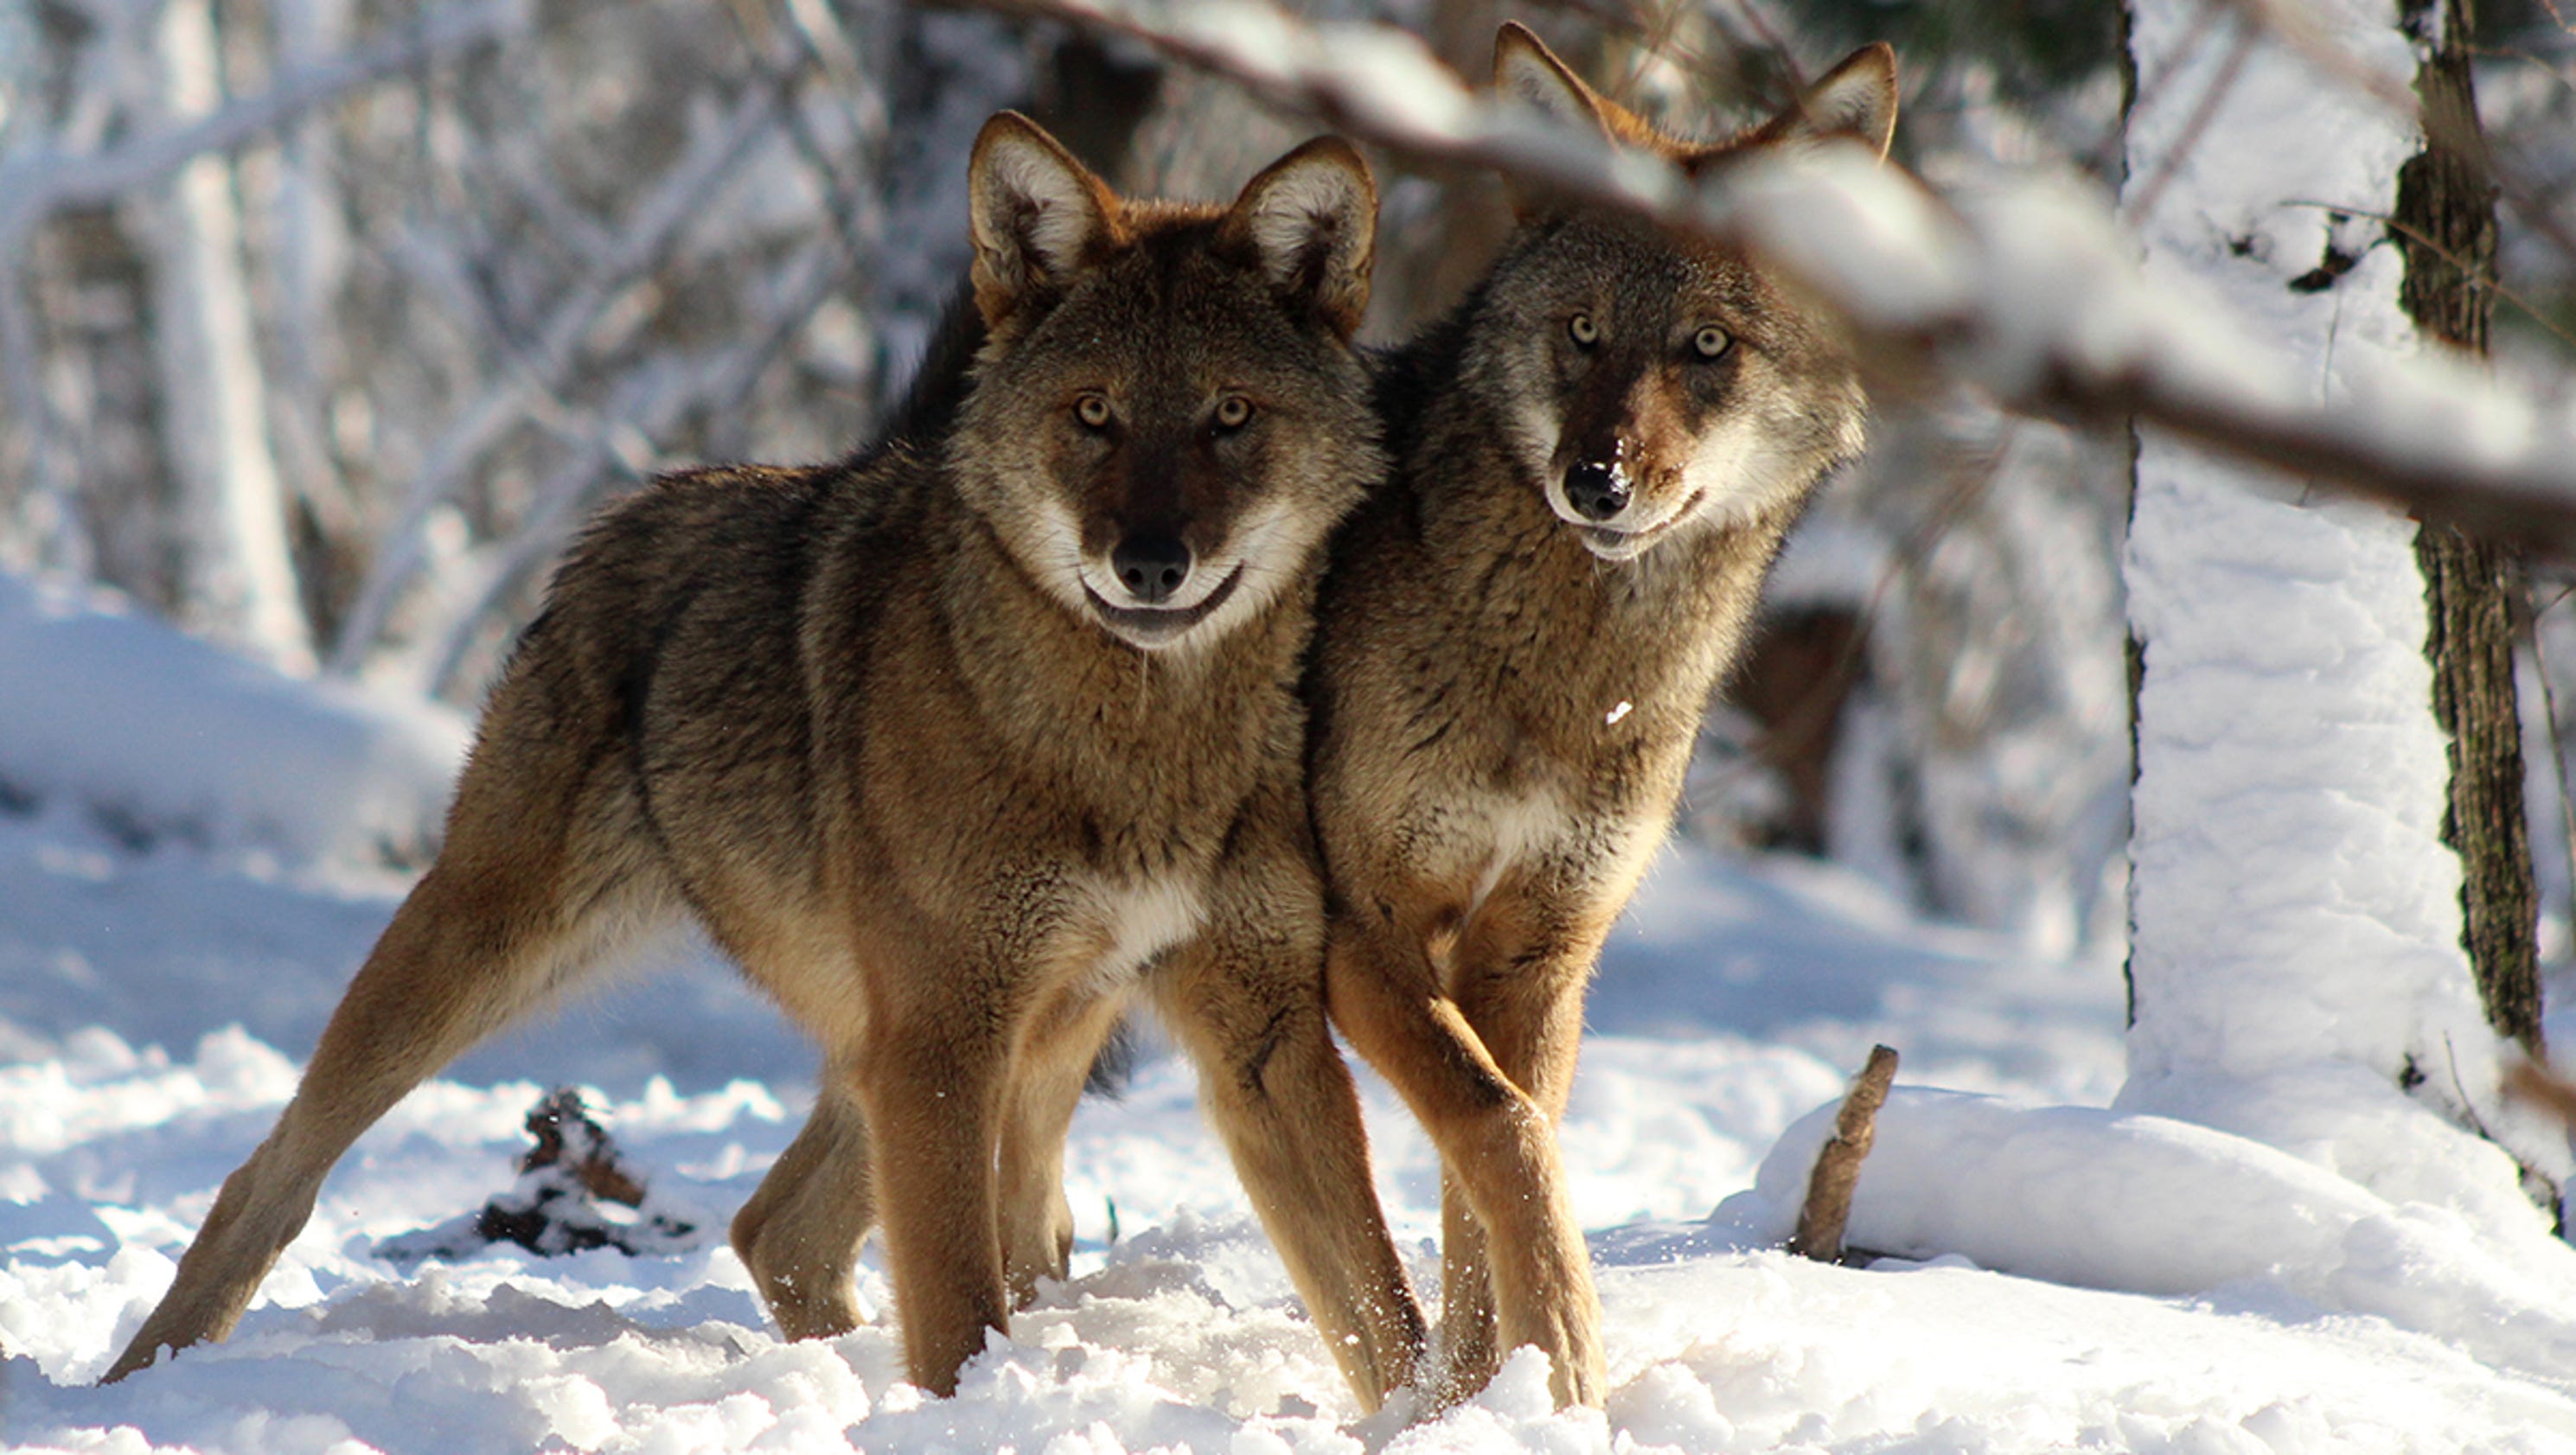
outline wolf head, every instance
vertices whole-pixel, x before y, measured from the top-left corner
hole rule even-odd
[[[1667,540],[1752,516],[1793,499],[1861,446],[1865,402],[1853,364],[1829,320],[1804,307],[1741,253],[1674,235],[1634,219],[1537,193],[1516,196],[1522,224],[1489,279],[1468,348],[1470,382],[1507,427],[1511,447],[1554,511],[1600,558],[1635,559]],[[1897,96],[1892,51],[1880,44],[1854,53],[1775,119],[1726,141],[1701,143],[1670,136],[1590,89],[1526,29],[1511,23],[1497,37],[1497,93],[1701,175],[1759,153],[1852,136],[1884,155],[1891,137]]]
[[[1213,641],[1314,566],[1322,539],[1383,468],[1364,372],[1349,343],[1368,301],[1376,196],[1367,164],[1342,140],[1319,137],[1264,170],[1229,207],[1124,202],[1031,121],[1005,112],[984,127],[969,168],[975,302],[989,331],[949,454],[958,485],[1024,572],[1065,607],[1140,649]]]

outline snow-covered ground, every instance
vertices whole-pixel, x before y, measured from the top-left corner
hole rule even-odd
[[[220,1179],[264,1133],[337,992],[403,888],[377,852],[416,831],[399,806],[453,731],[417,704],[320,700],[145,627],[0,577],[0,724],[46,719],[50,736],[0,731],[0,1439],[16,1449],[455,1452],[520,1450],[1287,1451],[2576,1451],[2576,1254],[2500,1240],[2448,1212],[2386,1200],[2318,1165],[2201,1127],[2105,1110],[2124,1080],[2117,965],[2033,963],[1976,934],[1919,922],[1850,876],[1805,864],[1669,855],[1610,950],[1564,1142],[1601,1275],[1614,1390],[1607,1414],[1550,1412],[1543,1371],[1523,1356],[1479,1400],[1426,1424],[1358,1417],[1194,1107],[1188,1067],[1150,1056],[1123,1098],[1084,1106],[1068,1161],[1080,1239],[1074,1270],[936,1402],[902,1382],[898,1344],[883,1323],[825,1344],[776,1339],[721,1228],[792,1134],[810,1092],[811,1050],[696,946],[673,945],[655,972],[479,1050],[409,1100],[357,1147],[235,1337],[103,1390],[89,1386],[161,1290]],[[376,1254],[382,1241],[449,1221],[509,1184],[526,1109],[554,1081],[582,1082],[664,1207],[695,1214],[703,1239],[674,1257],[497,1251],[404,1274]],[[1853,1242],[1903,1255],[1861,1271],[1796,1261],[1778,1251],[1828,1104],[1876,1040],[1907,1056],[1854,1217]],[[1426,1142],[1380,1084],[1364,1078],[1383,1195],[1422,1289],[1436,1291],[1437,1171]],[[881,1319],[891,1294],[872,1264],[862,1294]],[[230,785],[210,806],[195,787],[218,768]]]

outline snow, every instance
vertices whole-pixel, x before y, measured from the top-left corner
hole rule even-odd
[[[342,804],[410,792],[420,765],[403,754],[332,756],[313,722],[345,722],[344,693],[216,670],[224,661],[142,622],[0,578],[0,703],[41,702],[59,744],[229,713],[234,745],[275,744],[255,765],[140,737],[127,757],[13,747],[12,772],[55,786],[0,813],[0,1436],[9,1450],[437,1452],[480,1449],[1331,1452],[1764,1450],[2576,1451],[2576,1253],[2442,1204],[2446,1168],[2392,1193],[2383,1168],[2337,1168],[2207,1127],[2103,1106],[2121,1083],[2121,986],[2107,969],[2029,957],[1998,937],[1920,921],[1845,870],[1676,850],[1661,861],[1608,952],[1563,1143],[1600,1272],[1613,1390],[1607,1412],[1551,1410],[1539,1361],[1524,1353],[1480,1397],[1432,1421],[1355,1410],[1197,1112],[1189,1067],[1153,1054],[1122,1098],[1085,1103],[1067,1157],[1076,1262],[937,1402],[904,1383],[882,1268],[861,1270],[869,1327],[831,1342],[779,1342],[721,1233],[810,1102],[811,1053],[698,946],[668,947],[676,967],[485,1046],[396,1108],[351,1153],[235,1336],[106,1389],[89,1386],[162,1289],[218,1182],[267,1129],[341,983],[403,888],[360,836],[310,822],[298,856],[223,796],[288,801],[317,780]],[[526,1110],[556,1080],[579,1080],[665,1218],[696,1225],[667,1257],[594,1250],[546,1259],[505,1244],[401,1272],[385,1254],[510,1188]],[[1895,1256],[1864,1271],[1795,1260],[1776,1250],[1843,1077],[1881,1039],[1908,1056],[1855,1205],[1853,1242]],[[1436,1292],[1439,1176],[1427,1141],[1380,1082],[1362,1076],[1384,1201],[1419,1288]],[[89,800],[218,805],[140,848],[101,829]],[[125,644],[95,657],[52,650],[67,618]],[[2397,1128],[2407,1104],[2357,1083],[2352,1114]],[[398,700],[372,699],[373,723],[418,724]]]
[[[452,711],[343,686],[319,688],[166,630],[104,593],[86,595],[0,573],[0,749],[0,795],[28,801],[74,800],[129,839],[185,838],[242,844],[296,859],[412,854],[433,841],[467,740],[467,725]]]
[[[2550,1378],[2576,1365],[2576,1260],[2546,1241],[2520,1247],[2481,1239],[2464,1220],[2428,1203],[2394,1204],[2313,1163],[2255,1142],[2170,1118],[2078,1107],[2029,1107],[1986,1096],[1908,1087],[1893,1098],[1877,1121],[1883,1150],[1874,1151],[1846,1238],[1852,1245],[1914,1258],[1962,1255],[1984,1268],[2065,1284],[2178,1295],[2255,1283],[2314,1306],[2370,1314],[2450,1340],[2490,1363]],[[1832,1107],[1793,1125],[1763,1164],[1754,1188],[1720,1206],[1758,1242],[1784,1241],[1795,1223],[1808,1169],[1831,1129]],[[2196,1235],[2177,1240],[2171,1230],[2186,1223]]]

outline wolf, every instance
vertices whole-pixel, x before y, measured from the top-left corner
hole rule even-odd
[[[233,1327],[349,1144],[427,1074],[574,982],[635,935],[689,917],[824,1048],[817,1108],[732,1224],[732,1240],[784,1335],[831,1336],[858,1324],[853,1274],[863,1234],[882,1229],[911,1379],[941,1397],[1042,1275],[1063,1275],[1072,1231],[1060,1189],[1064,1133],[1095,1051],[1132,1002],[1150,1001],[1201,1069],[1205,1105],[1330,1350],[1368,1409],[1411,1380],[1425,1329],[1376,1200],[1355,1086],[1331,1038],[1323,986],[1323,895],[1305,802],[1301,673],[1327,534],[1385,465],[1354,334],[1368,297],[1376,202],[1369,168],[1346,142],[1322,137],[1277,160],[1226,206],[1124,201],[1032,122],[1004,112],[981,131],[969,165],[975,358],[966,388],[935,380],[891,438],[837,466],[713,468],[667,477],[605,513],[569,554],[486,706],[439,854],[358,972],[274,1131],[226,1182],[168,1292],[106,1375],[112,1381]]]
[[[1737,656],[1770,560],[1814,485],[1861,447],[1866,402],[1853,358],[1829,320],[1798,301],[1753,259],[1604,210],[1534,193],[1515,197],[1518,223],[1490,271],[1458,306],[1386,361],[1378,394],[1395,473],[1333,540],[1309,690],[1312,807],[1328,875],[1330,1009],[1344,1036],[1397,1089],[1434,1139],[1445,1165],[1441,1399],[1482,1386],[1509,1347],[1535,1345],[1550,1355],[1557,1401],[1599,1406],[1606,1392],[1597,1300],[1554,1139],[1575,1066],[1584,992],[1604,939],[1668,826],[1707,699]],[[1881,45],[1855,53],[1767,124],[1711,144],[1668,135],[1594,92],[1526,29],[1507,24],[1496,43],[1498,93],[1699,174],[1837,135],[1887,150],[1897,101],[1892,51]]]

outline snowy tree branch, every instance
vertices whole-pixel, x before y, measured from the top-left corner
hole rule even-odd
[[[486,451],[523,420],[547,406],[581,357],[584,339],[630,285],[650,272],[703,210],[706,200],[734,177],[741,161],[779,120],[800,62],[778,70],[743,97],[711,138],[677,163],[662,184],[638,205],[625,232],[582,284],[553,309],[537,332],[534,345],[451,425],[433,446],[410,485],[400,515],[381,543],[355,599],[327,665],[335,672],[353,672],[379,637],[401,591],[425,558],[422,530]]]
[[[2046,185],[1942,196],[1896,169],[1830,151],[1723,170],[1696,183],[1670,166],[1474,95],[1413,37],[1380,25],[1309,26],[1249,0],[992,0],[992,7],[1124,35],[1388,150],[1417,159],[1476,165],[1753,251],[1840,310],[1881,383],[1964,379],[2013,411],[2106,426],[2148,421],[2207,446],[2490,533],[2576,551],[2576,430],[2567,415],[2440,360],[2422,360],[2359,378],[2348,396],[2322,401],[2267,348],[2210,307],[2151,284],[2100,202]]]
[[[356,88],[419,65],[432,58],[492,43],[525,29],[528,0],[475,0],[431,9],[416,22],[332,58],[292,71],[262,94],[230,103],[199,119],[100,149],[68,150],[36,143],[0,156],[0,257],[13,256],[27,229],[55,209],[101,204],[165,180],[197,155],[241,146]]]

